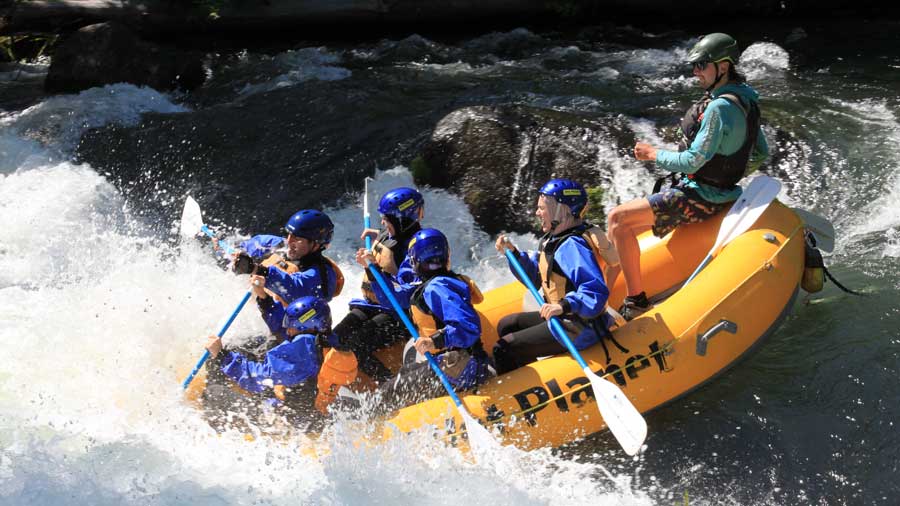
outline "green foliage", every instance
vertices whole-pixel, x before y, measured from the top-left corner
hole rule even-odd
[[[8,36],[0,37],[0,60],[5,61],[14,61],[15,57],[12,48],[12,38]]]
[[[58,39],[57,35],[37,34],[27,34],[23,35],[0,36],[0,61],[34,61],[45,55],[48,49],[54,45]]]
[[[414,158],[410,164],[410,170],[412,173],[414,180],[417,184],[427,184],[431,182],[431,177],[432,173],[431,169],[421,155]]]
[[[599,186],[594,187],[586,187],[586,189],[588,200],[588,205],[585,220],[595,225],[604,226],[606,222],[606,218],[603,204],[604,190]]]

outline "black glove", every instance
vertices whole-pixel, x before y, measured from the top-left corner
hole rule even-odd
[[[235,274],[250,274],[255,272],[258,266],[252,258],[247,254],[243,252],[240,252],[234,262],[233,270]]]
[[[444,329],[440,329],[428,337],[432,340],[434,345],[437,350],[440,350],[446,347]]]
[[[334,348],[340,351],[350,351],[348,347],[343,345],[337,335],[332,333],[333,334],[317,334],[315,342],[318,349],[330,348]]]

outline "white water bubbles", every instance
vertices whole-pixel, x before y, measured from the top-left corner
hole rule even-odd
[[[283,52],[271,58],[269,62],[279,73],[273,77],[265,77],[257,82],[247,84],[238,92],[242,96],[249,96],[282,88],[291,87],[310,80],[326,81],[334,81],[346,79],[353,74],[349,69],[341,67],[342,60],[341,56],[323,47],[308,47]],[[262,65],[268,62],[264,61],[256,65]]]
[[[88,168],[66,162],[0,176],[0,214],[2,221],[0,228],[0,289],[10,286],[59,285],[75,279],[82,279],[103,269],[103,253],[108,245],[105,237],[124,223],[122,211],[123,199],[105,179]]]
[[[132,125],[139,123],[142,114],[146,112],[175,113],[188,111],[185,107],[174,103],[166,96],[150,88],[124,84],[115,84],[86,90],[76,95],[60,95],[51,97],[20,112],[0,116],[0,129],[3,133],[0,137],[0,174],[69,160],[85,130],[113,123]]]
[[[367,447],[351,444],[358,434],[351,431],[341,432],[329,440],[330,453],[321,459],[327,482],[310,497],[317,503],[334,504],[503,504],[541,505],[545,504],[640,505],[652,504],[645,494],[631,491],[631,480],[614,477],[600,464],[561,459],[548,449],[525,452],[510,446],[503,446],[475,461],[471,456],[445,444],[438,428],[424,427],[409,434],[396,434],[383,444]]]
[[[887,241],[883,252],[883,256],[888,257],[896,258],[900,257],[900,228],[890,228],[885,234]]]
[[[668,49],[634,49],[619,53],[617,58],[623,61],[621,72],[642,77],[637,91],[648,94],[661,92],[690,92],[696,89],[696,80],[687,61],[687,56],[690,49],[699,39],[695,38],[681,42]],[[766,42],[751,42],[739,57],[738,69],[751,81],[779,76],[789,69],[790,63],[788,52],[774,43]]]
[[[615,168],[613,172],[611,186],[605,195],[608,212],[614,205],[650,195],[655,177],[648,169],[645,163],[634,158],[633,151],[624,157],[616,151],[610,148],[605,142],[602,146],[607,146],[605,150],[601,150],[601,156],[605,157],[607,163],[613,163]],[[635,134],[636,141],[648,143],[660,149],[678,149],[675,145],[668,143],[660,136],[655,123],[650,120],[638,118],[625,118],[628,125]]]
[[[50,60],[47,56],[42,56],[35,62],[8,62],[0,63],[0,83],[41,83],[46,77],[49,67]]]
[[[0,344],[5,352],[0,368],[0,418],[12,425],[0,428],[0,453],[11,459],[8,487],[1,487],[13,503],[32,497],[41,497],[53,504],[76,504],[93,495],[98,504],[143,504],[155,500],[177,502],[180,497],[193,504],[242,503],[249,488],[267,480],[261,469],[279,469],[266,463],[267,455],[280,451],[278,447],[254,449],[239,435],[216,436],[196,410],[183,402],[180,381],[203,351],[204,336],[216,332],[246,289],[246,281],[219,270],[200,249],[186,244],[179,254],[153,240],[105,231],[94,232],[85,222],[79,231],[97,244],[97,251],[65,250],[70,257],[92,266],[88,275],[68,283],[45,282],[26,290],[14,285],[0,291],[4,300],[0,314]],[[261,332],[265,326],[249,306],[233,325],[227,337],[236,338]],[[298,494],[285,482],[278,491],[264,490],[254,496]],[[53,226],[52,220],[44,220],[35,233],[41,235]],[[304,462],[297,455],[281,471]]]
[[[750,81],[761,80],[773,76],[780,75],[789,70],[790,64],[790,60],[788,52],[784,49],[776,44],[769,42],[754,42],[746,48],[740,57],[739,62],[738,69],[743,72]]]
[[[900,204],[895,197],[900,190],[900,168],[896,165],[897,147],[900,143],[900,122],[897,111],[884,99],[865,99],[858,101],[831,100],[835,112],[843,122],[849,120],[858,124],[860,132],[864,133],[862,139],[866,145],[867,167],[851,167],[856,170],[865,171],[870,177],[854,180],[851,187],[855,193],[848,197],[848,207],[862,209],[857,213],[853,213],[838,223],[846,223],[849,230],[845,239],[849,242],[866,241],[866,237],[879,236],[884,239],[882,251],[883,256],[896,256],[896,230],[900,228]],[[847,163],[855,165],[860,158],[855,153],[851,153],[852,158]]]
[[[621,72],[639,78],[636,82],[636,91],[642,94],[656,94],[662,92],[680,92],[691,91],[695,85],[696,81],[690,74],[690,68],[685,62],[689,43],[685,42],[668,49],[651,48],[647,49],[634,49],[618,52],[611,55],[623,62]]]

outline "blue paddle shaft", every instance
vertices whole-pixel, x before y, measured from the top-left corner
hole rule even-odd
[[[228,243],[223,241],[219,241],[219,246],[224,250],[226,254],[230,255],[234,253],[233,249]],[[212,239],[215,239],[215,235],[204,223],[201,227],[201,231],[206,235]]]
[[[419,338],[417,330],[399,304],[390,288],[379,271],[370,263],[367,269],[375,279],[378,284],[389,300],[395,312],[397,313],[415,341]],[[430,352],[425,352],[425,356],[429,364],[438,377],[446,390],[457,407],[462,408],[461,401],[455,392],[452,385],[446,375],[440,368],[436,360]],[[371,228],[371,220],[367,207],[364,210],[364,228],[367,230]],[[365,240],[367,250],[371,250],[372,246],[372,238],[367,233]],[[369,193],[366,187],[366,195]]]
[[[230,317],[218,333],[217,336],[221,338],[236,318],[250,298],[252,294],[249,290],[244,296]],[[196,374],[210,357],[210,353],[207,349],[183,383],[183,389],[186,389],[192,381]]]
[[[369,264],[369,271],[389,300],[391,305],[412,336],[414,341],[417,341],[419,337],[417,330],[410,320],[405,311],[403,311],[390,288],[379,271],[371,264]],[[424,355],[452,399],[457,406],[461,406],[461,401],[455,392],[452,385],[446,375],[440,368],[436,360],[429,351],[424,354]]]
[[[550,317],[549,322],[551,330],[554,334],[565,346],[581,367],[584,369],[588,367],[581,355],[572,343],[558,319],[555,317]],[[511,266],[512,265],[519,277],[539,304],[543,304],[545,302],[531,280],[526,273],[513,253],[509,249],[505,249],[505,254]]]
[[[712,255],[707,255],[701,263],[689,278],[685,281],[684,285],[686,285],[692,281],[710,262],[713,258]]]

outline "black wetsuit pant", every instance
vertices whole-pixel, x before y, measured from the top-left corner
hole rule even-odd
[[[392,372],[380,361],[373,355],[377,350],[385,348],[399,342],[408,340],[410,336],[404,325],[391,314],[374,308],[362,307],[352,307],[349,313],[333,329],[334,333],[339,337],[342,348],[352,351],[356,355],[360,370],[379,383],[383,382],[392,376]]]
[[[525,312],[508,315],[502,318],[498,324],[498,334],[500,338],[493,351],[493,355],[498,374],[506,373],[533,362],[539,357],[554,355],[565,352],[566,348],[554,338],[547,321],[542,318],[538,312]]]

